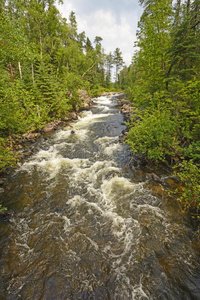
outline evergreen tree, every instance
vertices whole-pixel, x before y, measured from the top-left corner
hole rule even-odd
[[[119,48],[116,48],[114,52],[113,59],[113,61],[115,65],[116,70],[115,75],[116,82],[119,86],[119,80],[118,76],[120,69],[123,65],[124,64],[123,60],[122,53]]]

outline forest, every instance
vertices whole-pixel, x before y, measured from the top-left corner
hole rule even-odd
[[[77,89],[86,89],[92,97],[100,95],[102,91],[108,91],[114,88],[124,91],[134,106],[133,117],[128,124],[129,130],[126,141],[134,153],[139,153],[151,162],[164,161],[170,164],[183,183],[183,189],[175,192],[179,198],[181,209],[185,211],[191,210],[196,218],[199,218],[200,200],[200,172],[199,167],[200,155],[200,0],[143,0],[139,1],[143,8],[143,13],[138,25],[136,49],[130,66],[123,66],[122,54],[119,47],[112,53],[106,54],[102,46],[102,38],[97,36],[92,43],[84,32],[78,33],[75,13],[71,12],[68,19],[63,18],[56,6],[56,0],[9,0],[1,1],[0,8],[0,146],[0,168],[4,169],[15,163],[16,159],[9,145],[9,138],[14,135],[37,129],[44,124],[52,120],[65,117],[67,111],[74,110],[81,105],[77,93]],[[115,66],[115,84],[112,83],[111,74]]]
[[[180,202],[181,210],[186,211],[192,211],[195,218],[199,218],[200,200],[200,172],[199,168],[200,158],[200,4],[199,0],[176,1],[166,0],[139,0],[144,9],[138,27],[136,48],[137,50],[129,67],[124,67],[120,74],[120,83],[122,88],[126,90],[129,99],[134,105],[134,113],[131,121],[127,141],[133,152],[139,152],[150,161],[166,161],[174,167],[174,171],[183,182],[183,188],[175,192]]]
[[[92,43],[85,33],[86,32],[78,33],[75,13],[72,11],[69,16],[68,20],[62,17],[56,5],[57,0],[31,0],[29,1],[17,0],[0,1],[0,116],[0,169],[2,170],[16,163],[16,158],[10,146],[9,139],[16,135],[30,131],[36,131],[44,124],[52,120],[64,117],[68,111],[75,110],[77,106],[81,106],[77,91],[79,89],[87,90],[91,96],[95,96],[100,95],[102,91],[107,91],[113,88],[111,80],[111,71],[114,66],[117,79],[119,70],[123,64],[122,53],[118,47],[113,53],[106,54],[101,44],[102,38],[97,36]]]

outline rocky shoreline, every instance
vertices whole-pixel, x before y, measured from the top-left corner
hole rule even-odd
[[[91,108],[93,106],[93,102],[87,91],[83,90],[78,90],[79,98],[79,102],[81,102],[81,106],[80,107],[76,106],[76,111],[69,111],[63,119],[57,119],[44,125],[37,130],[28,132],[20,135],[12,135],[9,139],[10,147],[11,147],[13,151],[17,153],[17,159],[21,160],[27,156],[31,155],[32,151],[26,152],[27,145],[34,144],[40,137],[52,132],[63,126],[71,126],[68,122],[79,119],[78,118],[79,112],[83,110],[87,110]]]

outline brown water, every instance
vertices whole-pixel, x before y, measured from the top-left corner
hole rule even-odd
[[[82,299],[114,299],[118,300],[139,299],[200,299],[200,276],[199,245],[194,240],[190,225],[182,219],[173,200],[161,193],[162,187],[157,184],[157,195],[150,190],[147,184],[136,181],[135,173],[128,167],[129,151],[126,146],[119,143],[119,136],[125,127],[114,96],[95,98],[95,106],[91,111],[83,112],[79,120],[73,123],[75,134],[71,134],[72,128],[66,127],[50,135],[47,140],[41,139],[39,151],[25,162],[10,178],[2,202],[15,212],[10,222],[0,222],[0,266],[1,270],[0,287],[0,299],[14,300],[19,299],[75,300]],[[167,176],[163,174],[163,182]]]

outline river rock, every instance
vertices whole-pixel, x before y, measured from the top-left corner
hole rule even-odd
[[[43,129],[44,132],[47,133],[53,131],[55,127],[51,124],[49,124],[45,125],[45,127]]]
[[[41,134],[39,133],[35,133],[29,132],[24,134],[20,137],[24,140],[30,140],[35,139],[39,137],[40,137]]]
[[[4,179],[0,178],[0,185],[3,185],[5,183]]]
[[[67,113],[66,117],[64,119],[65,121],[76,120],[78,119],[78,116],[76,112],[72,111],[68,113]]]
[[[6,210],[2,210],[4,211],[0,211],[0,221],[4,221],[3,222],[9,221],[9,220],[12,216],[13,214],[10,212]]]
[[[19,145],[16,146],[16,149],[19,150],[23,149],[23,146],[19,144]]]
[[[121,112],[124,114],[130,113],[132,110],[132,106],[127,104],[124,104],[121,109]]]
[[[145,177],[147,179],[145,180],[153,181],[161,183],[162,182],[160,178],[159,179],[159,175],[158,177],[155,173],[147,173]]]
[[[89,109],[93,106],[93,102],[87,91],[79,89],[78,92],[80,101],[82,102],[81,108],[84,109]]]

